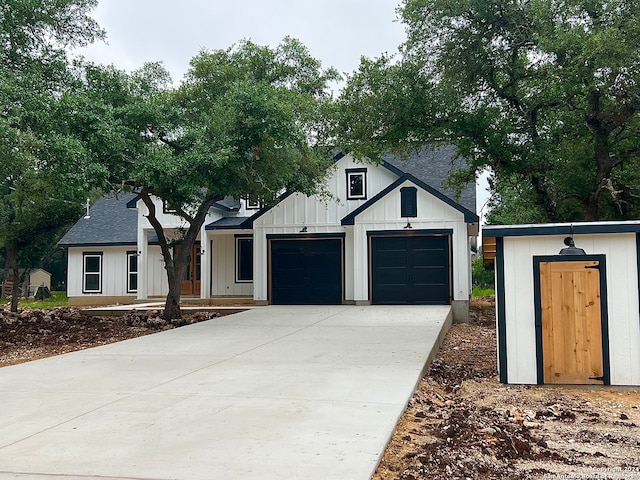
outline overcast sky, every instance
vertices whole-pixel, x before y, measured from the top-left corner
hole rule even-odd
[[[225,49],[242,39],[250,39],[257,44],[275,46],[286,36],[297,38],[305,44],[313,56],[321,60],[325,67],[333,66],[341,73],[349,73],[357,69],[361,56],[375,57],[384,52],[395,53],[405,37],[403,25],[396,21],[396,9],[401,0],[179,0],[100,0],[93,16],[107,32],[107,44],[100,42],[81,52],[88,59],[130,71],[149,61],[162,61],[177,84],[188,69],[189,60],[203,48],[209,50]]]

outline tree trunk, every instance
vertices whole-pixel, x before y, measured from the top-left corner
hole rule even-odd
[[[530,180],[536,194],[536,203],[543,208],[549,221],[552,222],[557,222],[559,217],[555,202],[553,200],[550,196],[548,190],[544,184],[543,180],[537,175],[531,175]]]
[[[180,305],[181,291],[181,283],[187,268],[192,248],[203,225],[210,207],[217,201],[222,199],[222,196],[212,196],[199,205],[195,216],[188,216],[183,212],[179,215],[189,222],[189,227],[180,243],[180,248],[174,251],[173,255],[163,227],[156,217],[156,210],[152,197],[153,191],[144,190],[138,194],[149,211],[147,217],[157,235],[163,256],[168,280],[169,292],[166,299],[163,319],[168,320],[182,317]]]
[[[584,209],[585,217],[587,221],[597,221],[601,220],[601,209],[605,194],[612,187],[610,178],[614,168],[620,164],[620,159],[610,154],[608,134],[603,130],[594,131],[594,158],[596,165],[596,175],[594,187],[586,202]]]
[[[191,247],[187,248],[184,242],[180,248],[174,251],[173,258],[165,258],[165,266],[167,273],[169,289],[166,300],[163,314],[163,318],[167,320],[176,319],[182,317],[181,309],[180,305],[182,281],[184,277],[188,260],[188,252],[185,260],[183,250],[190,251]],[[171,251],[167,248],[168,255],[171,256]]]
[[[165,306],[163,314],[163,318],[167,320],[181,318],[182,316],[180,304],[181,294],[181,282],[178,278],[177,284],[169,285],[169,291],[166,299]]]

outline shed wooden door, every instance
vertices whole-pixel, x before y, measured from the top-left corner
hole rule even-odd
[[[604,372],[601,308],[601,291],[599,265],[599,261],[555,261],[540,263],[540,283],[542,323],[542,339],[544,383],[575,384],[602,384]]]

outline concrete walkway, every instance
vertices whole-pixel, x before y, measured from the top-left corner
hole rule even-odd
[[[270,306],[128,341],[0,369],[0,479],[90,479],[271,480],[369,480],[436,343],[448,324],[450,307]]]

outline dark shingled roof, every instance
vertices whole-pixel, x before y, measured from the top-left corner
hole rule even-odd
[[[117,195],[111,194],[103,197],[96,201],[89,211],[90,218],[81,218],[63,237],[57,244],[62,247],[82,246],[87,245],[104,246],[137,245],[137,226],[138,214],[137,210],[127,208],[127,203],[137,196],[131,193],[122,193]],[[151,244],[158,243],[157,235],[151,231],[148,236]]]
[[[228,196],[214,204],[214,207],[216,207],[226,211],[238,211],[241,206],[240,200],[236,199],[232,196]]]
[[[453,190],[444,188],[444,183],[452,168],[464,166],[464,160],[456,154],[454,145],[432,146],[424,147],[418,152],[413,154],[405,160],[393,155],[386,155],[382,158],[387,164],[399,170],[404,173],[408,173],[444,194],[472,212],[476,212],[476,188],[475,183],[470,183],[463,189],[459,198],[455,196]]]
[[[206,230],[238,229],[252,229],[251,223],[243,227],[243,223],[251,217],[224,217],[205,226]]]

